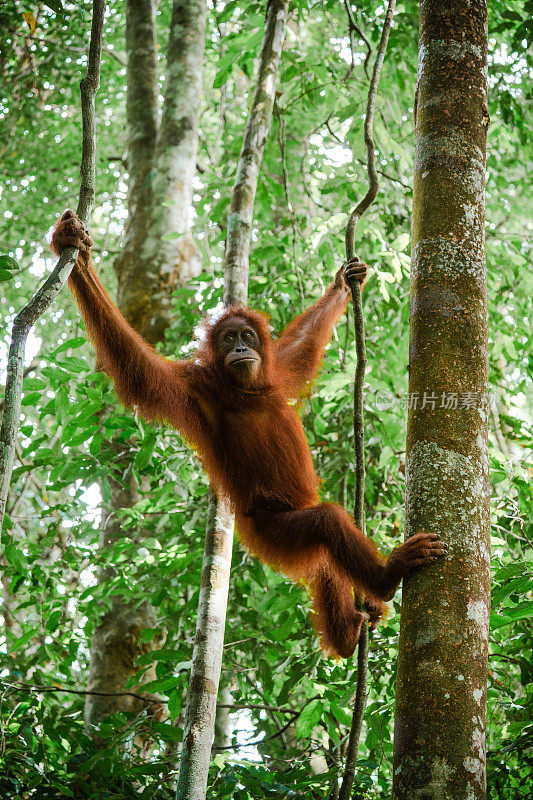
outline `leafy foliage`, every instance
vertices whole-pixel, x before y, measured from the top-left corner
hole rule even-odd
[[[23,422],[5,534],[2,632],[0,636],[2,797],[171,798],[194,633],[208,487],[195,459],[175,432],[145,423],[117,405],[109,382],[96,370],[76,307],[66,290],[32,335],[23,405]],[[531,729],[532,465],[532,276],[528,247],[526,116],[530,74],[531,2],[490,3],[490,126],[488,151],[487,222],[492,411],[491,454],[494,583],[489,683],[488,750],[489,783],[492,800],[510,800],[531,794]],[[274,122],[256,198],[249,303],[269,311],[276,330],[323,290],[343,257],[343,230],[347,214],[366,186],[362,126],[367,83],[363,67],[367,47],[356,35],[351,55],[345,9],[337,0],[297,0],[284,55]],[[236,705],[229,732],[212,765],[209,798],[324,797],[342,762],[354,690],[354,665],[326,661],[316,650],[304,592],[244,553],[235,545],[222,681]],[[75,205],[81,128],[78,83],[84,64],[91,4],[53,1],[37,8],[11,2],[0,10],[1,169],[0,274],[3,295],[0,357],[5,365],[10,324],[49,266],[44,235],[63,208]],[[412,108],[416,70],[416,3],[399,2],[381,83],[374,130],[382,169],[380,197],[358,229],[359,253],[373,268],[365,293],[369,363],[366,409],[368,530],[385,552],[402,537],[408,338],[409,223],[414,134]],[[223,254],[228,207],[264,16],[264,2],[228,2],[209,12],[199,172],[193,229],[207,266],[195,285],[175,290],[176,323],[167,335],[166,352],[180,354],[199,318],[221,301]],[[64,692],[86,688],[91,634],[117,592],[137,604],[148,597],[167,633],[161,649],[139,657],[137,680],[155,657],[158,666],[147,691],[168,697],[168,715],[163,721],[150,714],[150,702],[139,715],[118,713],[101,724],[96,745],[83,729],[83,695]],[[109,2],[98,119],[97,205],[90,225],[101,273],[113,294],[112,261],[120,247],[126,204],[124,2]],[[350,500],[353,488],[351,394],[354,366],[352,334],[345,319],[339,326],[303,418],[326,498]],[[391,784],[393,702],[399,619],[398,598],[370,645],[371,686],[355,798],[388,798]],[[110,506],[109,478],[126,484],[130,470],[141,480],[141,500],[122,514],[127,535],[108,549],[98,547]],[[356,21],[375,47],[384,10],[365,0],[357,4]],[[170,5],[160,4],[158,34],[164,55]],[[149,642],[158,632],[152,629],[141,634]]]

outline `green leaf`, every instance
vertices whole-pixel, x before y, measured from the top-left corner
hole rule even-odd
[[[23,391],[42,389],[46,387],[46,382],[39,378],[25,378],[23,381]]]
[[[171,721],[176,720],[179,715],[182,706],[183,698],[183,694],[180,688],[179,690],[171,691],[170,693],[167,706]]]
[[[505,616],[501,614],[493,613],[490,614],[490,629],[495,630],[506,625],[511,624],[513,620],[509,616]]]
[[[176,662],[180,656],[179,651],[167,648],[165,649],[155,650],[139,655],[136,660],[136,664],[141,665],[148,665],[156,661],[167,662]]]
[[[89,447],[90,454],[96,457],[100,452],[103,442],[103,435],[101,431],[98,431],[93,437]]]
[[[11,648],[11,653],[17,652],[35,636],[39,635],[39,628],[33,627],[20,637],[14,642]]]
[[[226,3],[226,4],[218,17],[218,22],[221,23],[227,22],[230,19],[238,5],[238,0],[231,0],[231,2]]]
[[[153,452],[156,441],[156,434],[154,431],[150,431],[147,435],[141,447],[134,460],[135,469],[142,470],[146,468]]]
[[[527,575],[523,575],[512,580],[492,593],[491,601],[494,607],[497,607],[505,598],[514,593],[524,594],[533,589],[533,576]]]
[[[6,254],[0,254],[0,270],[12,272],[12,271],[20,269],[18,262],[10,256]]]
[[[61,0],[44,0],[44,5],[45,5],[52,10],[57,12],[58,13],[62,13],[63,9]]]
[[[46,622],[46,630],[50,633],[56,630],[58,626],[62,616],[62,609],[56,609],[51,612]]]
[[[517,605],[511,608],[504,608],[503,611],[506,617],[512,620],[529,619],[533,618],[533,600],[529,600],[517,604]]]
[[[35,453],[33,460],[35,465],[42,465],[47,464],[54,463],[56,457],[53,449],[45,447],[39,447]]]
[[[64,445],[65,444],[71,447],[76,447],[83,443],[93,436],[95,429],[93,425],[92,425],[73,435],[70,439],[64,441]]]
[[[303,738],[308,737],[319,722],[321,720],[324,708],[324,703],[319,699],[315,699],[305,706],[297,721],[296,728],[296,734],[298,738]]]
[[[65,368],[69,372],[74,374],[78,374],[89,370],[89,366],[87,362],[79,358],[72,356],[64,356],[58,364],[60,366]]]
[[[24,406],[34,406],[41,401],[41,392],[33,392],[26,395],[22,398],[21,405]]]
[[[394,451],[390,446],[386,445],[382,450],[380,456],[378,465],[378,469],[382,469],[390,462],[394,455]]]
[[[28,565],[19,545],[12,541],[5,544],[5,556],[7,560],[17,571],[22,573],[27,571]]]
[[[73,337],[75,338],[68,339],[64,342],[50,354],[54,356],[60,353],[70,349],[74,349],[79,347],[86,343],[87,341],[86,337]]]
[[[162,693],[166,694],[180,684],[182,680],[179,676],[153,680],[143,685],[143,691],[154,693]]]

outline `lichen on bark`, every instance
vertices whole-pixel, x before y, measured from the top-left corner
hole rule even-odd
[[[403,589],[394,750],[394,800],[485,800],[485,716],[490,574],[489,495],[487,436],[487,312],[484,240],[485,145],[488,121],[486,92],[487,12],[485,0],[421,0],[416,115],[409,356],[409,406],[406,473],[406,537],[425,529],[440,534],[449,547],[447,557],[406,579]]]

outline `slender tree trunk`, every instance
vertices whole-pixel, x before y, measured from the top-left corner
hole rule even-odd
[[[487,436],[487,314],[484,234],[485,149],[488,122],[486,84],[487,52],[487,0],[421,0],[416,120],[416,150],[413,211],[410,334],[410,404],[407,439],[406,536],[423,530],[439,532],[448,545],[448,556],[404,581],[398,672],[394,758],[394,798],[400,800],[422,797],[426,800],[483,800],[485,796],[485,725],[490,576],[489,499]]]
[[[129,191],[125,243],[115,265],[118,281],[117,303],[124,316],[143,337],[153,344],[160,342],[171,320],[170,296],[173,283],[192,274],[191,264],[200,265],[196,244],[189,236],[184,243],[182,235],[188,228],[196,163],[199,111],[201,103],[206,0],[175,0],[169,36],[164,105],[159,126],[156,33],[156,0],[127,0],[126,47],[128,58],[127,120]],[[138,637],[144,628],[158,628],[156,612],[149,602],[131,605],[117,595],[96,630],[91,643],[91,659],[88,689],[120,693],[137,670],[135,662],[138,655],[161,647],[165,633],[144,644]],[[129,457],[122,444],[116,447],[117,462],[124,464],[125,485],[111,479],[109,501],[113,512],[102,535],[101,547],[109,547],[118,537],[138,534],[123,531],[116,513],[121,508],[131,507],[140,497],[137,483],[129,468]],[[126,710],[138,713],[143,707],[142,700],[130,697],[100,697],[87,695],[85,719],[91,726],[112,713]],[[140,686],[156,677],[151,668],[144,675]],[[177,237],[166,241],[161,238],[166,233]]]
[[[264,37],[262,41],[258,76],[254,94],[243,137],[243,141],[238,164],[229,217],[225,259],[225,276],[224,301],[226,305],[245,304],[247,300],[249,257],[253,211],[259,173],[265,144],[270,130],[278,66],[285,37],[288,3],[283,0],[269,0]]]
[[[233,536],[233,520],[223,503],[219,503],[217,513],[212,499],[208,516],[196,634],[190,682],[177,793],[178,800],[205,800],[211,750],[213,740],[218,689],[220,677]],[[247,295],[251,230],[256,189],[264,148],[271,124],[277,74],[285,35],[289,0],[269,0],[261,49],[257,82],[245,129],[233,192],[226,245],[224,302],[228,305],[246,303]]]

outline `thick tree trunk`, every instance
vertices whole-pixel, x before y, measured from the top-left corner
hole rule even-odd
[[[188,228],[196,161],[199,110],[201,105],[206,0],[175,0],[169,37],[165,97],[160,128],[157,100],[158,84],[155,15],[157,4],[155,0],[127,0],[126,47],[128,58],[127,118],[129,191],[125,244],[115,264],[118,280],[118,306],[126,318],[140,334],[154,345],[161,340],[170,322],[170,292],[177,279],[190,277],[190,266],[199,255],[191,238],[183,250],[183,234]],[[157,628],[156,612],[149,603],[130,605],[119,596],[114,596],[111,609],[103,618],[92,639],[89,689],[120,693],[136,671],[135,662],[138,655],[161,646],[164,634],[145,644],[138,638],[143,628]],[[93,726],[110,714],[123,710],[139,712],[144,702],[130,696],[103,697],[87,696],[85,710],[86,721]],[[129,472],[127,486],[111,481],[111,506],[114,512],[133,505],[139,498],[138,486]],[[123,532],[118,517],[113,513],[107,525],[101,543],[104,548],[121,536],[133,536]],[[143,684],[154,678],[153,669],[148,669],[142,679]],[[176,234],[177,238],[166,242],[161,239],[163,233]],[[182,258],[177,258],[176,242],[180,243]],[[117,460],[125,460],[117,447]]]
[[[146,319],[149,315],[151,286],[145,282],[143,264],[140,255],[149,230],[152,204],[152,185],[150,174],[154,158],[159,124],[157,99],[158,93],[158,74],[155,24],[156,0],[127,0],[126,15],[127,93],[126,109],[127,113],[128,214],[122,250],[114,265],[118,280],[117,304],[127,319],[139,332],[150,327]]]
[[[413,212],[410,334],[410,397],[407,442],[406,536],[425,530],[439,532],[448,545],[448,557],[404,581],[398,673],[394,761],[394,797],[398,800],[422,796],[427,800],[472,800],[485,798],[485,719],[490,577],[489,496],[487,439],[487,315],[484,232],[485,153],[488,122],[486,84],[487,50],[487,0],[422,0],[420,6],[420,36],[416,114],[416,151]]]
[[[213,740],[218,689],[221,667],[233,534],[233,519],[221,503],[217,513],[212,499],[208,516],[193,662],[190,681],[177,793],[177,800],[205,800],[211,750]],[[276,81],[287,22],[288,0],[269,0],[262,44],[257,82],[245,129],[233,192],[226,245],[224,302],[228,305],[246,303],[247,297],[250,243],[254,201],[262,158],[271,123]]]
[[[175,0],[173,8],[168,48],[164,106],[154,164],[153,193],[153,208],[150,228],[142,248],[142,256],[148,271],[148,278],[154,274],[154,297],[162,315],[159,325],[166,329],[170,319],[170,291],[177,280],[185,281],[201,272],[203,265],[201,254],[192,236],[188,233],[198,146],[198,124],[201,106],[206,17],[206,0]],[[158,325],[157,320],[152,317],[151,326]],[[164,238],[170,233],[173,238]]]
[[[202,97],[203,60],[205,43],[206,0],[174,0],[167,51],[165,90],[161,122],[159,127],[157,100],[157,57],[155,33],[155,0],[128,0],[126,38],[128,61],[128,95],[127,99],[128,133],[129,211],[124,248],[115,265],[119,282],[117,304],[131,324],[152,344],[161,341],[171,320],[171,295],[175,284],[199,274],[203,266],[200,251],[189,232],[190,216],[198,143],[198,126]]]
[[[120,594],[111,599],[111,608],[102,618],[92,637],[91,645],[89,678],[87,687],[89,691],[116,693],[116,696],[86,695],[85,720],[92,727],[111,714],[122,710],[138,714],[144,709],[156,710],[152,704],[148,706],[139,698],[128,695],[121,695],[130,679],[139,670],[135,663],[138,656],[161,647],[165,639],[164,631],[147,643],[139,640],[141,630],[157,628],[157,616],[150,603],[132,604],[126,603]],[[123,484],[110,480],[111,504],[113,509],[132,507],[140,498],[137,483],[130,471]],[[120,521],[116,515],[112,513],[100,535],[100,549],[109,547],[123,534]],[[143,673],[138,685],[133,688],[134,693],[141,693],[143,684],[155,679],[155,664]],[[101,576],[105,581],[117,576],[117,570],[110,564]]]

